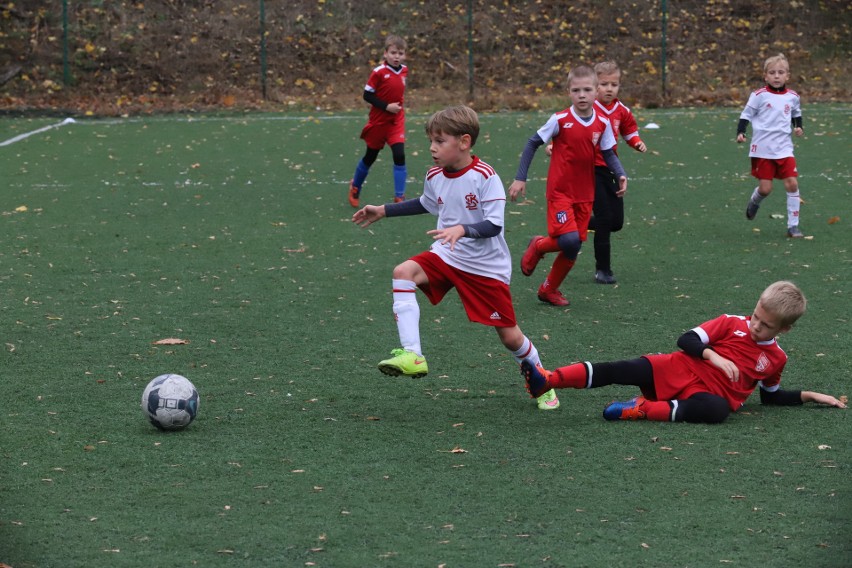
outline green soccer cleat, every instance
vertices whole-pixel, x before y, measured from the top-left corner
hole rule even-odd
[[[555,390],[551,389],[536,399],[539,410],[554,410],[560,407],[560,403],[556,394]]]
[[[383,373],[390,376],[396,376],[403,375],[418,378],[428,375],[428,366],[425,357],[414,352],[400,348],[392,350],[392,358],[381,361],[378,365],[379,370]]]

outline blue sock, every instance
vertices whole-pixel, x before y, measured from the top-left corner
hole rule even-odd
[[[360,160],[356,167],[355,172],[352,183],[359,191],[369,172],[369,168],[363,163],[363,160]]]
[[[405,186],[407,175],[407,170],[405,165],[394,165],[393,169],[394,187],[395,197],[403,197],[405,192]]]

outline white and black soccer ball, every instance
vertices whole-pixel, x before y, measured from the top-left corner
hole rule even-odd
[[[146,387],[143,392],[141,402],[142,409],[145,415],[154,426],[161,430],[179,430],[189,425],[196,417],[200,404],[199,394],[193,384],[185,377],[175,374],[163,374],[153,379]]]

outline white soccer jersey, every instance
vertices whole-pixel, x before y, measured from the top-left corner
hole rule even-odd
[[[792,157],[794,148],[791,136],[792,128],[791,119],[802,116],[799,95],[794,91],[786,89],[782,92],[774,92],[765,87],[751,93],[747,103],[740,117],[751,122],[752,134],[749,156],[758,158],[777,159]]]
[[[420,202],[429,212],[438,217],[437,228],[441,229],[461,224],[466,225],[488,220],[504,229],[504,213],[506,196],[502,181],[493,168],[474,155],[471,165],[457,172],[449,172],[439,167],[430,168],[427,173]],[[461,238],[455,243],[454,250],[450,250],[450,246],[436,241],[430,250],[439,256],[449,265],[463,271],[499,280],[509,285],[511,276],[511,256],[502,230],[497,236],[489,238]]]

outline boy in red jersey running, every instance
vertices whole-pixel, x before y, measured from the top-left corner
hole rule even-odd
[[[627,177],[613,149],[617,143],[608,120],[595,111],[594,104],[597,87],[597,78],[593,69],[587,66],[577,66],[568,75],[568,88],[572,106],[553,115],[526,143],[514,181],[509,188],[509,196],[514,202],[519,194],[525,196],[527,173],[537,148],[553,139],[553,146],[546,187],[548,236],[534,236],[521,260],[521,272],[527,276],[531,275],[541,258],[548,252],[559,252],[549,274],[538,290],[538,299],[556,306],[566,306],[570,303],[558,289],[576,261],[582,242],[586,240],[595,194],[595,165],[596,153],[599,148],[607,165],[617,178],[619,192],[627,191]]]
[[[643,395],[626,402],[613,402],[603,410],[605,420],[641,420],[705,423],[721,423],[733,411],[738,410],[753,391],[759,386],[761,403],[775,405],[799,405],[805,402],[813,402],[846,409],[845,402],[829,395],[808,391],[787,391],[780,388],[781,375],[788,357],[777,344],[776,337],[788,331],[806,309],[806,298],[792,282],[780,281],[768,286],[761,295],[751,316],[722,315],[685,332],[676,342],[681,351],[668,354],[647,355],[637,359],[607,363],[577,363],[550,371],[525,362],[521,365],[530,395],[554,388],[596,388],[608,385],[631,385],[639,388]]]
[[[367,147],[365,155],[357,164],[353,178],[350,183],[348,197],[350,205],[355,208],[359,207],[359,198],[362,187],[371,167],[386,144],[390,146],[393,160],[394,202],[403,201],[407,174],[404,149],[405,133],[405,115],[403,107],[404,94],[408,69],[403,63],[405,59],[406,42],[402,37],[391,35],[386,38],[382,64],[373,69],[364,90],[363,98],[371,105],[368,121],[360,135]]]
[[[430,140],[430,150],[435,166],[427,171],[422,197],[397,203],[378,206],[368,205],[356,212],[351,220],[364,228],[383,218],[429,213],[437,216],[437,229],[426,232],[435,240],[430,249],[395,266],[393,273],[393,309],[402,348],[392,350],[392,357],[379,363],[379,370],[387,375],[421,377],[429,373],[426,359],[422,354],[419,325],[420,311],[415,291],[419,288],[433,305],[437,305],[452,288],[456,289],[470,321],[494,327],[501,341],[518,363],[540,364],[539,352],[517,325],[510,290],[511,258],[504,236],[505,191],[498,175],[490,166],[471,153],[480,131],[477,113],[465,106],[455,106],[433,114],[425,128]],[[545,389],[537,398],[539,408],[546,410],[558,408],[559,402],[554,391]]]
[[[761,201],[771,193],[774,179],[781,179],[787,194],[787,237],[802,238],[803,234],[799,226],[800,198],[797,165],[793,152],[794,147],[790,134],[803,135],[800,97],[796,92],[787,88],[786,83],[790,75],[788,62],[783,53],[767,58],[764,65],[764,79],[767,85],[751,94],[738,122],[736,141],[740,143],[745,142],[748,123],[752,122],[752,138],[749,151],[751,162],[751,174],[760,181],[749,199],[746,211],[747,220],[755,219]]]
[[[616,284],[616,280],[611,267],[611,233],[621,231],[624,223],[624,204],[623,199],[625,192],[619,189],[617,180],[607,165],[599,151],[595,163],[595,195],[592,218],[589,223],[589,230],[594,231],[594,249],[596,264],[595,281],[600,284]],[[620,102],[618,98],[621,76],[620,67],[613,61],[600,62],[594,67],[598,82],[595,110],[609,120],[615,136],[620,134],[628,146],[640,152],[646,152],[647,147],[640,137],[636,121],[630,109]],[[617,147],[611,149],[617,153]]]

